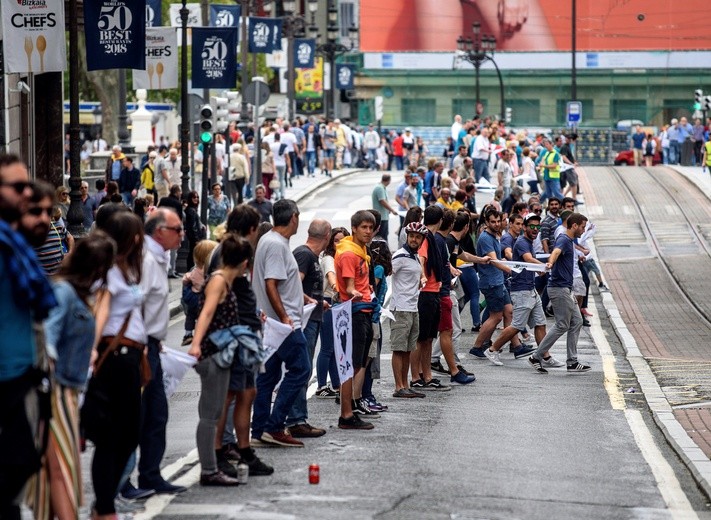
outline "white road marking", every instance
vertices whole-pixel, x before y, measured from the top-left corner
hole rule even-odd
[[[146,501],[144,511],[135,515],[133,520],[149,520],[162,513],[164,510],[177,495],[171,495],[162,494],[153,496]],[[197,464],[184,475],[173,482],[173,484],[189,488],[199,482],[201,470],[200,464]]]

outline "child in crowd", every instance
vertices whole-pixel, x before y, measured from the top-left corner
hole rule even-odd
[[[204,269],[213,251],[219,243],[209,240],[202,240],[196,244],[193,253],[193,257],[195,265],[190,271],[183,276],[183,288],[181,302],[185,315],[185,333],[182,342],[183,346],[190,345],[192,341],[194,328],[199,312],[199,295],[203,289],[205,281]]]

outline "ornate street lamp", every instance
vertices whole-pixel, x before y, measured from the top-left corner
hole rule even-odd
[[[484,62],[489,61],[494,65],[499,79],[501,107],[500,117],[504,117],[505,111],[505,106],[503,82],[500,71],[493,57],[496,49],[496,39],[494,36],[481,34],[481,23],[475,22],[472,26],[473,39],[462,35],[457,40],[457,48],[460,54],[460,58],[472,64],[475,69],[475,85],[476,105],[479,106],[480,102],[480,67]]]
[[[289,122],[293,121],[295,113],[295,83],[294,42],[295,38],[304,38],[308,30],[309,34],[313,34],[315,27],[309,27],[308,23],[304,17],[296,12],[296,1],[292,0],[285,0],[283,6],[285,15],[284,20],[284,31],[288,40],[287,69],[287,95],[288,105],[287,116]],[[312,21],[318,8],[318,0],[307,0],[307,10],[309,11]]]

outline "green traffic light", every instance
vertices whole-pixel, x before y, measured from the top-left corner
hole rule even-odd
[[[201,142],[206,144],[212,142],[212,134],[209,132],[203,132],[200,134],[200,138]]]
[[[701,110],[701,103],[694,103],[693,107],[695,111],[696,110]]]

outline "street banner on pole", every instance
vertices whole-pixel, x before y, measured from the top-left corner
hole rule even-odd
[[[295,87],[295,95],[297,111],[304,114],[314,114],[323,112],[324,105],[323,101],[324,91],[323,58],[315,57],[313,68],[296,68]]]
[[[197,27],[202,26],[201,9],[199,3],[187,3],[185,7],[189,10],[187,27]],[[169,9],[170,25],[173,27],[181,27],[182,24],[180,16],[180,11],[182,7],[182,4],[171,3]]]
[[[255,17],[249,17],[249,52],[270,54],[275,50],[281,50],[282,19]]]
[[[236,28],[216,28],[212,27],[202,28],[195,27],[193,31],[192,58],[192,88],[234,88],[236,84],[237,71],[236,48],[237,32]]]
[[[126,69],[145,69],[145,30],[146,0],[94,0],[84,2],[84,23],[86,39],[87,70]]]
[[[333,329],[336,357],[340,383],[342,384],[353,377],[354,371],[352,360],[352,303],[350,300],[341,304],[335,305],[331,308],[333,319]]]
[[[170,27],[147,27],[146,32],[146,70],[133,70],[133,90],[142,89],[155,90],[178,88],[178,56],[177,29]]]
[[[355,66],[350,64],[336,64],[336,88],[343,90],[351,90],[354,88],[354,84]]]
[[[66,43],[63,0],[45,0],[41,2],[28,2],[14,1],[2,2],[2,23],[4,66],[4,73],[40,73],[64,71],[66,66]]]
[[[241,12],[241,6],[239,5],[220,4],[216,5],[210,5],[210,25],[214,27],[239,27]]]
[[[296,68],[301,68],[310,69],[314,67],[314,60],[316,47],[316,43],[315,39],[295,39],[293,51],[294,53],[294,64]]]
[[[158,27],[162,26],[162,21],[161,0],[146,0],[146,27]]]

